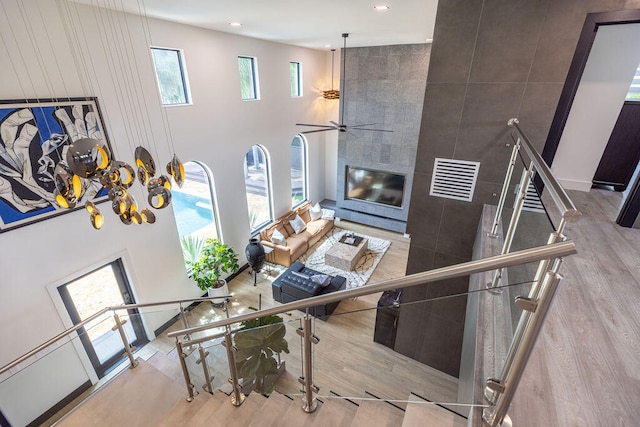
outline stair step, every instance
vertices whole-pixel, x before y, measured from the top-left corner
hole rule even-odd
[[[402,410],[395,407],[384,401],[367,400],[359,402],[359,407],[351,425],[355,427],[385,427],[383,426],[396,427],[402,425],[403,419],[405,414]]]
[[[209,399],[197,411],[194,415],[186,419],[181,420],[181,422],[173,425],[188,425],[191,427],[208,426],[223,425],[224,419],[220,418],[218,412],[221,407],[227,403],[231,404],[228,396],[223,393],[216,393],[213,395],[209,395]],[[216,423],[215,421],[220,421],[220,423]]]
[[[435,425],[445,427],[467,427],[467,419],[455,414],[454,413],[436,405],[428,403],[419,403],[422,402],[429,402],[413,394],[409,396],[409,400],[417,403],[408,403],[402,427],[421,427],[426,424],[431,425]]]
[[[156,352],[153,356],[148,359],[147,362],[166,375],[181,386],[187,387],[185,385],[184,375],[179,360],[172,357],[162,352]]]
[[[166,416],[162,419],[158,425],[160,427],[171,427],[185,424],[187,420],[189,420],[194,417],[197,412],[213,397],[207,393],[201,393],[196,395],[192,401],[188,402],[185,398],[178,401],[171,409]]]
[[[259,412],[259,416],[253,419],[249,426],[254,427],[275,426],[279,425],[283,413],[285,413],[294,402],[293,400],[282,394],[274,392],[267,398]]]
[[[321,407],[316,411],[319,411],[319,415],[311,425],[311,426],[316,427],[333,426],[338,427],[347,427],[351,426],[356,413],[358,409],[357,405],[343,399],[336,398],[336,399],[331,398],[329,399],[325,398],[324,402]]]
[[[144,360],[138,360],[138,366],[133,369],[126,369],[105,386],[97,393],[93,395],[73,411],[59,421],[58,426],[83,426],[94,425],[98,422],[111,425],[123,425],[132,426],[155,425],[165,416],[173,405],[185,396],[185,390]]]
[[[262,416],[260,409],[267,399],[260,394],[252,393],[247,396],[241,406],[237,407],[232,404],[228,396],[225,401],[216,411],[214,416],[209,421],[209,426],[214,425],[223,425],[227,427],[245,427],[255,419],[260,419]]]
[[[282,414],[278,424],[274,424],[274,426],[291,427],[296,427],[309,425],[313,425],[316,420],[322,418],[322,403],[318,401],[316,410],[311,413],[306,413],[302,408],[302,402],[300,397],[296,396],[291,402],[287,411]]]

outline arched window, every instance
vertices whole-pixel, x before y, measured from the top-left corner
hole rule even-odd
[[[299,133],[293,140],[290,147],[291,167],[292,206],[295,207],[308,199],[308,185],[307,162],[307,142],[304,136]]]
[[[185,173],[184,185],[180,188],[176,186],[172,187],[172,205],[179,235],[181,240],[185,262],[196,256],[199,252],[198,242],[202,242],[207,238],[215,238],[222,239],[217,219],[215,205],[215,191],[211,172],[208,167],[198,162],[191,161],[184,163]]]
[[[272,221],[272,208],[270,175],[268,154],[265,148],[255,144],[247,153],[244,160],[244,169],[247,201],[249,214],[250,228],[252,233],[259,229],[263,226]]]

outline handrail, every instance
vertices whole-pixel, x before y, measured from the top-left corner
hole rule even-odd
[[[70,328],[64,331],[6,365],[0,368],[0,374],[4,373],[19,364],[41,351],[72,333],[83,327],[87,324],[109,311],[114,311],[126,309],[175,304],[190,302],[200,302],[214,299],[225,298],[229,298],[232,296],[228,295],[226,296],[206,297],[159,302],[135,304],[125,304],[117,306],[110,306],[106,307]]]
[[[107,309],[117,310],[148,307],[165,305],[178,304],[188,302],[201,302],[208,301],[214,299],[224,299],[231,298],[233,295],[221,295],[223,296],[205,297],[179,300],[163,301],[149,303],[127,304],[116,306],[107,307]]]
[[[569,222],[574,222],[578,220],[581,215],[569,197],[564,189],[553,176],[548,166],[519,126],[519,122],[517,118],[512,118],[507,122],[508,126],[512,127],[516,130],[521,141],[521,146],[526,152],[529,158],[533,163],[538,174],[547,188],[556,205],[561,209],[562,217]]]
[[[572,240],[540,247],[518,251],[445,267],[394,279],[390,279],[369,285],[287,303],[278,306],[217,321],[199,326],[176,331],[166,334],[170,337],[194,333],[225,326],[270,315],[275,315],[290,311],[307,309],[307,308],[384,291],[413,286],[497,269],[517,265],[553,258],[557,258],[578,253]]]

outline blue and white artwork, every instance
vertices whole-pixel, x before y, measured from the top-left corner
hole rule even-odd
[[[72,209],[62,209],[54,202],[54,170],[58,162],[65,159],[68,147],[72,142],[81,138],[92,138],[102,141],[111,149],[105,133],[96,98],[72,98],[64,100],[38,100],[0,101],[0,232],[8,230],[70,211]],[[104,190],[99,184],[83,181],[86,191],[77,204],[78,209],[83,207],[86,200],[104,200]]]

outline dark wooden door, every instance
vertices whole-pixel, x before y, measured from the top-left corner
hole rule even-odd
[[[613,185],[616,191],[625,191],[640,159],[640,102],[632,101],[626,101],[618,118],[593,179],[593,184],[598,184]]]

